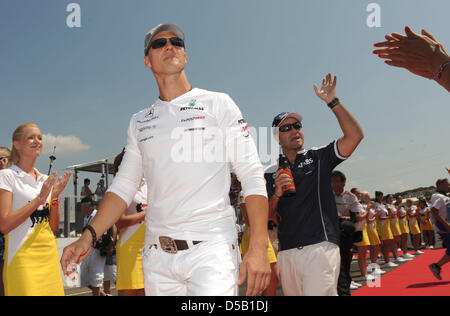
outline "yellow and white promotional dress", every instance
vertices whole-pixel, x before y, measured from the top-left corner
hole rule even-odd
[[[367,226],[367,231],[370,244],[370,246],[377,246],[381,244],[381,243],[377,229],[376,224],[375,210],[372,208],[369,210]],[[364,203],[363,207],[367,207]]]
[[[433,231],[434,229],[434,227],[431,221],[430,213],[430,209],[428,208],[423,208],[425,209],[420,209],[419,212],[421,216],[420,219],[420,226],[423,231]]]
[[[247,252],[249,247],[250,241],[250,227],[247,225],[245,225],[244,232],[242,239],[242,241],[240,247],[240,251],[243,257]],[[267,253],[268,255],[269,263],[275,263],[277,262],[277,258],[271,242],[269,238],[268,240],[268,246]]]
[[[387,204],[386,207],[391,211],[392,217],[390,221],[391,228],[392,232],[395,237],[403,235],[402,234],[400,226],[400,221],[399,221],[397,208],[392,204]]]
[[[49,198],[48,202],[38,208],[33,214],[17,227],[5,235],[5,258],[3,271],[5,292],[6,296],[63,296],[64,292],[56,240],[49,224]],[[38,196],[47,177],[38,173],[37,180],[13,164],[11,168],[0,171],[0,189],[11,192],[13,196],[12,207],[13,212],[23,207]]]
[[[245,226],[240,246],[240,250],[242,257],[243,255],[244,257],[248,250],[250,243],[250,228],[247,224],[243,225]],[[267,251],[270,265],[271,264],[277,262],[277,258],[272,244],[270,238],[268,240],[268,247]],[[239,196],[239,200],[241,204],[245,204],[245,199],[241,191]]]
[[[375,208],[377,212],[381,210],[380,221],[381,236],[381,240],[393,240],[394,238],[391,228],[390,223],[389,213],[385,206],[381,203],[377,202]]]
[[[117,270],[117,281],[116,286],[117,290],[126,290],[141,289],[145,288],[142,265],[142,252],[145,242],[145,221],[120,230],[116,248]],[[147,184],[143,181],[131,204],[126,211],[126,215],[132,215],[144,210],[147,206]]]
[[[400,228],[402,235],[404,234],[408,234],[410,233],[408,223],[406,210],[402,207],[398,212],[399,222]]]
[[[408,207],[407,206],[407,210],[409,222],[409,228],[412,235],[414,235],[421,234],[421,230],[420,230],[417,218],[417,207],[413,205],[414,206]]]
[[[370,245],[370,241],[368,233],[367,216],[362,219],[362,220],[357,222],[356,225],[356,231],[361,231],[363,236],[363,238],[361,242],[355,244],[356,246],[361,247],[369,246]],[[360,205],[360,215],[364,215],[366,207],[365,205]]]

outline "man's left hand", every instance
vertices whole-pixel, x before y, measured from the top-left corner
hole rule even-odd
[[[247,289],[246,296],[255,296],[259,294],[265,290],[269,286],[271,275],[271,270],[267,254],[267,246],[263,251],[259,249],[255,250],[249,249],[247,253],[244,257],[243,261],[240,266],[240,270],[238,282],[239,286],[243,285],[245,281],[248,275],[247,285]]]
[[[319,91],[317,84],[314,84],[314,89],[317,96],[327,104],[328,104],[336,98],[336,90],[337,78],[335,75],[333,81],[330,73],[328,73],[326,77],[322,80],[322,86]]]

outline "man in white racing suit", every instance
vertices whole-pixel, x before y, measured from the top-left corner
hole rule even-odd
[[[148,184],[148,201],[151,201],[146,216],[146,239],[143,254],[143,265],[146,295],[238,295],[238,286],[247,281],[247,295],[257,295],[269,285],[271,271],[267,256],[267,239],[268,204],[263,171],[256,149],[240,110],[228,95],[190,87],[184,70],[187,60],[183,31],[175,24],[160,24],[146,35],[144,64],[153,72],[159,88],[160,98],[151,106],[133,115],[129,125],[125,155],[117,175],[102,201],[97,215],[79,240],[65,249],[61,261],[64,272],[69,263],[78,263],[88,255],[94,240],[116,221],[131,202],[138,188],[143,174]],[[238,249],[235,214],[228,197],[230,186],[230,171],[232,167],[242,185],[252,229],[252,237],[249,250],[241,263]]]

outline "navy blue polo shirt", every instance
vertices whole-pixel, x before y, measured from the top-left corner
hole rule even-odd
[[[284,250],[311,245],[327,241],[339,245],[340,233],[337,208],[330,180],[332,170],[347,158],[339,154],[336,140],[327,146],[305,150],[299,152],[291,169],[294,178],[296,189],[296,196],[287,198],[281,197],[277,207],[277,217],[279,222],[278,235],[280,244],[279,249]],[[278,165],[273,165],[265,171],[266,184],[269,198],[275,193],[275,175],[278,169]]]

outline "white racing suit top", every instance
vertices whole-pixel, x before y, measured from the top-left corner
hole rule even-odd
[[[147,200],[152,202],[146,213],[146,245],[154,243],[161,234],[176,239],[200,241],[237,238],[235,212],[229,201],[230,179],[230,171],[234,171],[242,185],[244,196],[255,195],[267,196],[262,164],[259,159],[256,146],[251,137],[246,123],[238,107],[227,94],[212,92],[196,88],[169,102],[158,99],[152,106],[133,115],[129,126],[125,153],[120,169],[109,190],[119,196],[129,205],[136,194],[143,174],[148,186],[148,195]]]

